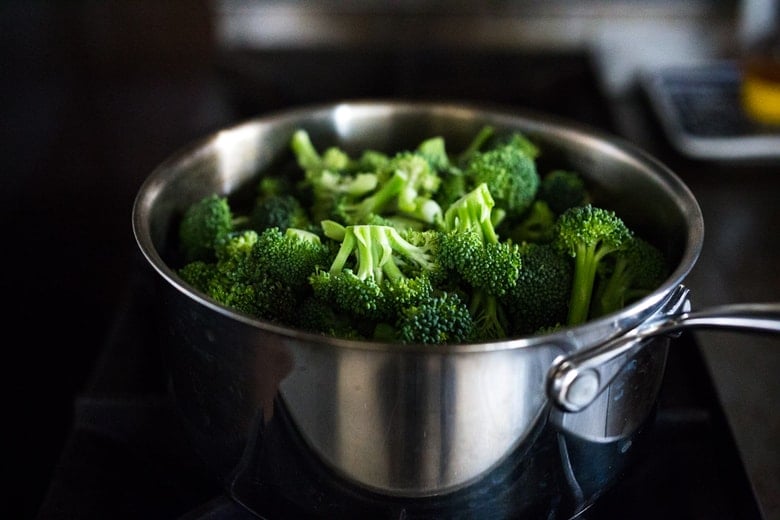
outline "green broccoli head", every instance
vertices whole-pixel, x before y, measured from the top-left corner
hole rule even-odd
[[[200,260],[196,260],[186,264],[178,270],[178,274],[183,280],[203,293],[208,293],[208,286],[211,279],[216,275],[216,264]]]
[[[476,233],[472,231],[442,233],[439,240],[438,260],[443,268],[454,273],[467,284],[470,288],[482,290],[489,294],[497,296],[503,295],[507,288],[514,284],[520,272],[522,263],[518,246],[510,242],[486,242]]]
[[[381,286],[374,278],[362,278],[358,276],[348,267],[337,272],[325,271],[317,271],[308,278],[315,297],[322,301],[333,305],[340,311],[363,319],[367,319],[373,322],[386,319],[392,315],[391,308]]]
[[[499,146],[473,155],[465,168],[466,174],[474,186],[485,182],[498,207],[505,211],[510,216],[518,216],[525,212],[535,200],[540,183],[540,178],[537,171],[534,157],[525,145],[526,141],[519,138]]]
[[[517,243],[529,242],[538,243],[549,243],[553,238],[553,234],[557,216],[544,200],[537,199],[523,216],[519,222],[511,223],[507,222],[508,227],[507,234],[511,240]]]
[[[444,344],[462,343],[471,340],[475,333],[475,325],[468,308],[461,298],[456,293],[444,292],[423,299],[416,304],[406,307],[400,311],[398,319],[395,324],[397,339],[405,343]]]
[[[450,167],[450,160],[446,148],[445,140],[440,136],[436,136],[425,140],[417,146],[416,153],[426,159],[432,169],[437,173],[447,171]]]
[[[633,235],[621,218],[612,211],[588,204],[584,206],[576,206],[569,209],[558,217],[553,244],[562,252],[574,258],[574,273],[567,325],[575,325],[582,323],[588,319],[596,276],[600,264],[607,256],[627,247]]]
[[[258,234],[253,230],[245,230],[241,231],[235,231],[221,237],[214,246],[217,260],[216,267],[227,279],[232,279],[238,282],[253,281],[255,277],[256,271],[252,255],[253,249],[259,238]]]
[[[422,235],[415,238],[416,244],[407,240],[394,227],[378,225],[355,225],[339,229],[341,244],[328,271],[319,271],[308,278],[314,292],[321,299],[332,302],[342,310],[377,320],[392,317],[399,307],[413,303],[417,299],[427,296],[431,291],[430,275],[436,274],[438,266],[431,251],[434,247],[432,240]]]
[[[260,233],[251,251],[251,261],[257,278],[269,278],[274,281],[287,285],[296,289],[302,289],[308,287],[308,277],[317,270],[326,267],[331,259],[331,249],[321,241],[319,236],[311,232],[295,228],[289,228],[283,231],[277,227],[267,229]]]
[[[184,214],[179,226],[179,242],[180,248],[186,262],[197,260],[214,261],[214,248],[218,239],[233,230],[233,216],[227,198],[212,194],[201,199],[188,207]]]
[[[542,178],[538,194],[538,198],[547,203],[550,209],[556,214],[560,214],[571,207],[583,205],[587,203],[590,197],[584,180],[579,173],[569,170],[557,169],[550,172]]]
[[[395,210],[403,214],[430,224],[437,222],[441,219],[442,211],[439,205],[433,198],[441,183],[441,179],[436,169],[432,166],[427,157],[419,153],[403,152],[393,157],[385,167],[395,175],[403,176],[404,183],[395,200]]]
[[[291,228],[308,229],[311,224],[308,214],[298,198],[289,194],[273,194],[257,200],[251,211],[249,225],[254,229],[260,231],[269,228],[274,227],[284,230]]]
[[[445,212],[441,227],[446,232],[456,232],[461,233],[472,232],[477,234],[484,243],[498,243],[499,239],[493,221],[493,210],[495,203],[487,183],[480,183],[472,190],[451,204]]]
[[[293,291],[291,287],[269,278],[260,278],[253,281],[243,280],[238,280],[222,271],[218,271],[218,275],[211,279],[207,293],[218,302],[225,306],[252,316],[281,323],[288,323],[296,310],[298,306],[297,296]]]
[[[661,251],[648,241],[637,236],[633,236],[625,248],[618,251],[602,264],[603,268],[599,269],[597,280],[598,284],[592,314],[595,318],[621,309],[632,302],[656,290],[665,279],[669,272],[667,262]]]
[[[347,169],[351,166],[352,161],[348,154],[343,150],[337,147],[332,147],[325,149],[321,154],[317,149],[311,140],[309,133],[303,129],[298,129],[292,135],[290,141],[290,147],[300,168],[308,174],[311,172],[318,172],[324,170],[335,172],[339,172]]]
[[[297,310],[294,324],[303,330],[324,335],[342,338],[360,340],[366,338],[356,327],[348,314],[336,311],[333,305],[326,301],[312,295],[304,299]]]
[[[511,285],[501,299],[510,325],[510,333],[514,335],[525,335],[534,333],[544,328],[554,327],[567,321],[569,298],[573,277],[573,264],[571,258],[549,244],[526,243],[520,247],[520,256],[522,260],[522,266],[515,284]]]

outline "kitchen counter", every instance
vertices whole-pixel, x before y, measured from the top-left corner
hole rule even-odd
[[[641,91],[632,91],[627,97],[613,100],[612,104],[619,133],[659,158],[681,177],[697,198],[704,216],[705,234],[703,251],[685,283],[691,290],[694,310],[722,304],[745,302],[775,302],[780,300],[780,160],[721,162],[688,159],[677,152],[666,139]],[[780,394],[780,338],[768,335],[718,331],[696,331],[696,335],[764,514],[767,519],[780,518],[780,414],[776,399]]]

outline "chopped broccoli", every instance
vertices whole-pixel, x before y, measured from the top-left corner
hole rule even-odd
[[[495,203],[491,193],[486,183],[480,183],[478,186],[455,201],[446,210],[442,224],[443,229],[448,232],[464,232],[469,231],[478,234],[482,241],[488,243],[499,243],[493,222],[492,213]]]
[[[539,199],[546,202],[551,210],[556,214],[560,214],[571,207],[585,205],[588,201],[590,197],[584,180],[579,173],[570,170],[556,169],[545,175],[541,180],[538,196]]]
[[[450,168],[450,159],[446,149],[445,141],[442,137],[439,136],[427,139],[418,145],[416,152],[418,154],[428,161],[431,168],[437,173],[443,172]]]
[[[552,239],[557,216],[550,208],[545,200],[537,199],[523,216],[519,222],[513,224],[509,223],[508,236],[516,243],[530,242],[539,243],[549,243]]]
[[[510,139],[507,143],[495,148],[475,153],[467,163],[465,171],[472,185],[486,184],[495,201],[497,206],[511,216],[520,215],[530,207],[536,197],[540,182],[534,157],[529,149],[527,140],[519,136],[515,139]]]
[[[588,319],[597,272],[602,261],[609,255],[627,247],[633,235],[621,218],[612,211],[590,205],[575,206],[562,213],[557,221],[554,242],[559,250],[574,257],[574,270],[567,325],[577,325],[583,323]]]
[[[494,203],[486,184],[482,183],[473,190],[450,205],[445,214],[437,252],[438,260],[442,267],[456,273],[470,289],[471,298],[468,303],[476,324],[478,338],[501,337],[505,336],[506,324],[501,306],[497,300],[517,280],[521,267],[521,260],[517,246],[508,241],[501,241],[495,231],[491,214]]]
[[[210,280],[216,275],[216,264],[199,260],[195,260],[184,265],[178,272],[178,273],[183,280],[202,292],[207,293]]]
[[[331,255],[328,247],[322,243],[319,236],[309,231],[293,228],[289,228],[283,232],[278,228],[268,228],[259,235],[251,250],[251,265],[257,271],[256,276],[269,278],[287,284],[297,290],[308,286],[308,276],[319,268],[324,268],[329,264]]]
[[[400,153],[393,158],[387,166],[395,173],[400,173],[404,179],[404,184],[398,195],[396,202],[398,212],[417,219],[429,224],[433,224],[440,221],[442,214],[441,206],[432,198],[442,182],[436,170],[431,164],[428,157],[417,153]]]
[[[399,317],[394,327],[400,341],[406,343],[444,344],[461,343],[471,340],[474,335],[475,325],[469,309],[456,293],[444,292],[439,295],[432,296],[424,299],[417,304],[401,309]]]
[[[188,207],[179,226],[179,243],[186,262],[197,260],[209,261],[214,259],[214,246],[218,239],[233,230],[233,214],[226,198],[215,194],[203,198]]]
[[[483,290],[474,290],[470,298],[469,305],[469,310],[474,322],[474,339],[481,341],[488,341],[500,338],[504,338],[508,336],[509,325],[508,320],[503,307],[495,296],[490,294]]]
[[[299,199],[292,195],[279,193],[271,195],[258,199],[252,210],[250,217],[250,226],[257,231],[261,231],[265,229],[275,227],[285,231],[288,228],[296,228],[305,229],[310,226],[310,221],[307,213]]]
[[[478,153],[495,134],[495,128],[489,125],[485,125],[477,132],[464,150],[460,152],[456,158],[456,163],[460,166],[465,166],[477,152]]]
[[[307,131],[298,128],[293,134],[290,142],[290,146],[296,158],[297,163],[306,174],[326,170],[334,172],[339,172],[348,168],[352,161],[346,152],[337,147],[330,147],[320,154],[313,144]]]
[[[248,216],[247,226],[259,232],[272,227],[277,227],[284,230],[290,227],[304,229],[311,228],[312,226],[307,210],[300,198],[294,190],[292,180],[286,177],[276,176],[264,176],[257,184],[257,196]]]
[[[611,255],[609,264],[599,271],[601,278],[594,303],[593,317],[604,315],[618,310],[637,299],[650,293],[660,285],[668,274],[668,267],[664,256],[658,248],[640,237],[634,236],[628,243],[626,247]]]
[[[438,265],[427,247],[413,244],[402,237],[398,230],[390,226],[370,225],[355,225],[345,227],[341,245],[328,271],[318,270],[309,277],[315,296],[331,302],[343,311],[375,320],[393,319],[400,307],[414,304],[419,299],[429,296],[432,288],[428,277],[438,269]]]
[[[560,168],[540,179],[535,164],[542,150],[523,133],[501,133],[485,125],[460,154],[449,155],[444,138],[436,136],[420,141],[416,147],[389,152],[367,149],[353,157],[336,145],[319,151],[304,128],[296,130],[290,138],[291,168],[262,172],[255,199],[233,209],[225,197],[214,194],[197,201],[183,212],[179,230],[180,278],[220,304],[255,317],[307,331],[340,338],[407,343],[446,344],[494,340],[549,332],[611,312],[655,290],[668,271],[662,252],[633,234],[614,212],[590,205],[589,187],[577,173]]]
[[[520,255],[522,262],[522,268],[515,284],[508,288],[507,292],[501,299],[511,325],[510,333],[514,335],[532,334],[543,328],[565,323],[567,319],[569,302],[569,292],[572,286],[573,266],[570,256],[565,255],[548,243],[525,243],[520,248]]]
[[[313,295],[303,299],[296,317],[294,324],[303,330],[341,338],[354,339],[366,339],[353,323],[348,314],[337,312],[331,304]]]
[[[252,251],[259,237],[256,231],[250,230],[231,232],[217,240],[215,247],[215,252],[217,260],[217,268],[229,279],[231,278],[237,281],[246,280],[251,280],[255,275],[255,268],[252,259]]]
[[[388,161],[386,157],[378,152],[364,152],[359,160],[355,161],[343,150],[336,147],[327,148],[321,155],[311,141],[309,134],[303,130],[298,130],[292,135],[291,146],[297,163],[304,172],[304,178],[299,185],[302,190],[307,190],[313,199],[310,205],[310,215],[314,222],[332,217],[337,207],[352,202],[374,191],[378,185],[378,176],[375,171],[361,168],[374,168]]]
[[[259,272],[253,258],[254,249],[260,238],[254,230],[245,230],[238,232],[232,232],[220,237],[215,246],[216,261],[212,263],[196,260],[185,265],[178,271],[182,278],[221,304],[248,314],[272,320],[286,321],[295,307],[296,297],[292,287],[281,279],[277,279]]]

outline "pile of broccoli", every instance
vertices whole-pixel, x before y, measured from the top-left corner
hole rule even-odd
[[[267,172],[259,182],[251,208],[232,208],[227,196],[211,193],[188,208],[179,225],[180,278],[227,307],[262,319],[316,333],[344,338],[406,343],[445,344],[488,341],[548,332],[613,312],[655,290],[668,275],[666,260],[659,249],[633,232],[615,212],[594,205],[587,184],[578,172],[562,169],[538,172],[539,147],[519,132],[501,135],[487,125],[457,154],[446,149],[443,137],[427,138],[415,148],[391,153],[369,149],[355,156],[336,146],[317,150],[305,129],[298,129],[289,139],[296,174]]]

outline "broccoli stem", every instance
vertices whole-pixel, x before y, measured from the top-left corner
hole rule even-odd
[[[608,254],[616,250],[601,243],[589,245],[578,245],[575,257],[575,263],[574,276],[570,301],[568,320],[568,325],[578,325],[585,322],[588,318],[599,262]]]
[[[372,195],[366,198],[359,203],[355,215],[355,221],[359,222],[366,218],[370,214],[378,214],[394,200],[404,187],[407,181],[406,175],[397,170],[382,186],[381,188]]]

